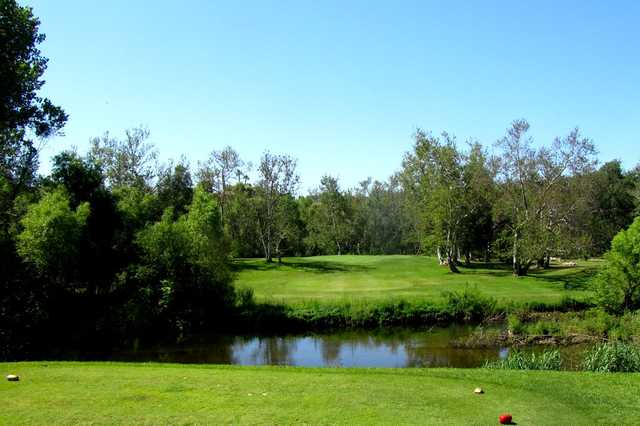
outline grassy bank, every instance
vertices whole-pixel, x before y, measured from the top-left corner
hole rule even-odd
[[[284,258],[282,264],[274,263],[268,264],[262,259],[236,260],[237,278],[236,285],[253,289],[258,300],[290,304],[309,301],[332,302],[349,300],[374,301],[403,299],[413,301],[436,301],[442,298],[442,292],[462,289],[469,285],[477,287],[484,295],[496,298],[500,302],[518,302],[557,303],[564,297],[581,298],[588,297],[590,293],[585,288],[588,280],[600,265],[600,261],[580,261],[576,267],[563,267],[559,264],[547,270],[532,270],[530,276],[518,278],[513,276],[510,269],[504,265],[476,263],[462,269],[462,274],[451,274],[447,268],[440,266],[435,258],[420,256],[354,256],[346,255],[297,258]]]
[[[475,287],[466,286],[456,291],[444,292],[435,301],[394,299],[378,300],[341,300],[294,302],[289,303],[265,302],[250,303],[239,308],[238,315],[233,323],[241,330],[247,329],[269,331],[277,330],[282,331],[339,329],[346,328],[371,328],[395,326],[404,326],[445,325],[455,323],[474,323],[502,321],[512,312],[565,312],[585,309],[592,305],[582,300],[565,297],[555,302],[544,303],[536,302],[499,302],[495,298],[486,296]]]
[[[21,375],[21,382],[0,382],[0,397],[3,401],[2,424],[337,424],[496,424],[498,415],[509,411],[517,424],[633,424],[640,418],[640,374],[600,374],[588,373],[446,369],[319,369],[158,364],[52,363],[0,364],[3,374],[14,372]],[[483,386],[485,395],[473,395],[473,388]]]

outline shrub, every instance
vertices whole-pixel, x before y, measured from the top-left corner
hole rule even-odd
[[[509,331],[514,334],[524,334],[526,330],[525,325],[519,314],[514,313],[507,315],[507,326]]]
[[[583,363],[583,369],[587,371],[600,372],[640,372],[640,350],[638,346],[619,342],[605,343],[597,345],[586,351]]]
[[[446,309],[454,319],[469,321],[476,321],[486,319],[497,311],[497,303],[496,299],[482,295],[476,287],[466,287],[461,291],[452,291],[442,292],[445,299]]]
[[[517,350],[510,351],[509,355],[504,359],[492,362],[485,363],[484,368],[495,369],[537,370],[560,370],[562,366],[561,356],[559,350],[555,349],[545,350],[537,355],[534,351],[529,353],[523,351]]]
[[[627,230],[620,231],[613,240],[610,252],[606,256],[606,265],[594,279],[593,284],[596,294],[596,300],[598,304],[609,312],[616,313],[640,308],[640,217],[638,217]]]

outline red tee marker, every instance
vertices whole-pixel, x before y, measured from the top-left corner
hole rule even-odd
[[[503,414],[499,416],[499,420],[500,424],[511,424],[512,420],[512,416],[509,414]]]

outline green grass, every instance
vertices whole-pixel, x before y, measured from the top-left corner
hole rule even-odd
[[[495,297],[499,302],[526,302],[557,303],[564,296],[582,298],[590,294],[585,289],[588,279],[598,269],[599,261],[580,261],[577,267],[554,267],[548,270],[532,271],[530,276],[518,278],[513,276],[509,269],[501,265],[486,265],[478,263],[462,268],[462,274],[451,274],[446,267],[440,266],[435,258],[419,256],[344,256],[283,258],[283,264],[268,264],[262,259],[237,260],[236,265],[238,272],[236,286],[253,288],[258,300],[291,303],[306,301],[375,300],[403,299],[408,300],[439,300],[443,291],[463,289],[467,285],[476,286],[483,295]]]
[[[0,382],[1,424],[90,424],[94,425],[145,424],[486,424],[497,424],[499,413],[510,412],[517,424],[636,424],[640,414],[640,374],[555,372],[472,369],[312,369],[284,367],[245,367],[200,365],[89,363],[0,363],[0,372],[21,374],[21,382]],[[473,395],[475,386],[484,387],[485,395]]]

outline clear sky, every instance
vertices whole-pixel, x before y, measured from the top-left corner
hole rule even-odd
[[[84,152],[89,138],[107,131],[120,135],[123,129],[143,124],[149,128],[163,160],[185,154],[194,165],[211,151],[230,144],[246,159],[256,162],[265,149],[298,157],[303,190],[316,186],[324,172],[338,177],[347,188],[368,176],[383,180],[399,168],[403,153],[412,147],[411,134],[419,127],[438,133],[445,129],[463,141],[471,136],[490,146],[503,135],[513,118],[528,118],[536,143],[547,143],[577,126],[597,144],[601,161],[619,158],[628,169],[640,161],[640,2],[636,1],[388,1],[240,1],[36,0],[20,2],[32,6],[48,38],[41,48],[50,61],[44,92],[71,115],[64,136],[50,141],[43,154],[44,172],[51,155],[74,144]]]

